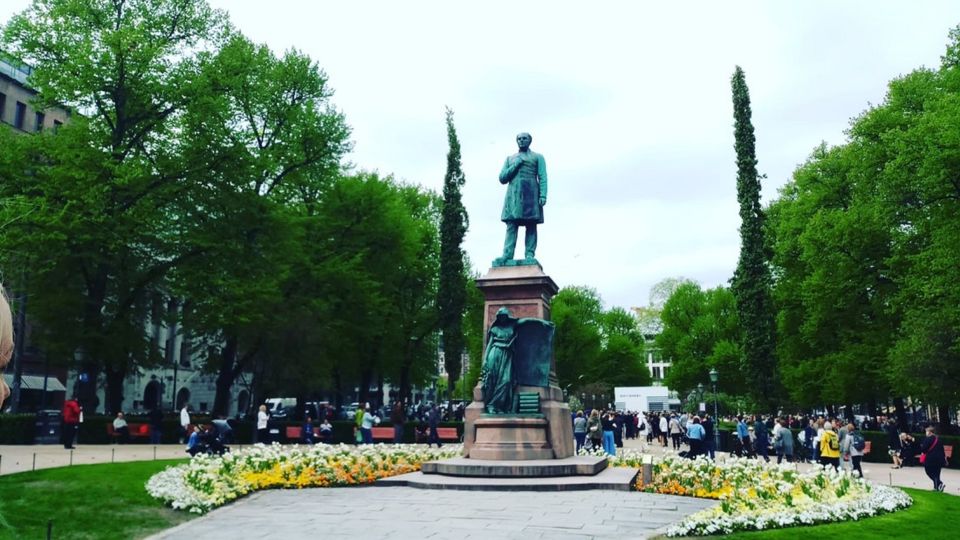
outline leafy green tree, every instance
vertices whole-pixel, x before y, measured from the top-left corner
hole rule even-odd
[[[563,287],[553,299],[551,307],[551,320],[556,325],[555,338],[555,352],[557,375],[561,388],[571,387],[577,388],[594,381],[589,380],[588,369],[595,364],[602,349],[600,322],[602,315],[602,303],[599,296],[595,290],[587,287]]]
[[[754,129],[752,125],[749,93],[742,68],[737,66],[732,81],[735,127],[735,147],[737,155],[737,188],[741,222],[741,249],[737,267],[731,283],[731,289],[735,297],[742,331],[742,348],[745,372],[751,380],[750,390],[760,403],[772,405],[778,400],[774,333],[775,329],[771,291],[771,277],[765,251],[764,228],[764,216],[760,201],[761,185],[756,165]]]
[[[169,271],[200,252],[183,243],[175,231],[192,226],[172,210],[178,201],[188,200],[196,187],[185,180],[192,170],[205,165],[184,160],[179,138],[185,114],[208,63],[205,51],[217,48],[227,29],[226,17],[200,0],[169,2],[138,0],[93,3],[79,0],[38,0],[5,25],[1,47],[34,67],[29,83],[38,91],[37,106],[55,105],[81,112],[55,136],[35,138],[34,163],[40,164],[13,187],[19,200],[36,211],[17,223],[17,241],[3,249],[21,253],[26,245],[43,264],[31,266],[31,315],[45,331],[36,338],[52,357],[79,358],[77,367],[94,381],[105,372],[109,410],[119,410],[123,381],[135,364],[160,361],[145,331],[153,300],[163,291]],[[89,410],[97,408],[95,383],[80,386],[80,399]]]
[[[449,378],[447,388],[453,389],[461,371],[461,354],[464,349],[464,332],[462,326],[466,303],[466,274],[463,251],[461,245],[468,226],[468,216],[462,203],[461,190],[466,180],[462,171],[460,144],[453,121],[453,111],[448,108],[446,112],[446,123],[449,148],[447,156],[447,167],[444,180],[442,217],[441,221],[440,278],[438,301],[445,367]]]
[[[187,239],[202,249],[205,256],[179,274],[177,293],[192,299],[189,322],[195,332],[221,344],[207,358],[207,368],[217,373],[214,413],[225,414],[229,406],[230,389],[239,375],[253,367],[258,355],[277,357],[269,351],[271,332],[285,326],[285,307],[295,291],[284,283],[285,272],[306,247],[294,240],[299,221],[314,217],[326,188],[340,176],[340,159],[349,149],[349,130],[342,115],[330,103],[332,93],[325,74],[307,55],[291,50],[278,57],[266,45],[258,45],[235,33],[212,58],[206,76],[200,80],[202,95],[192,102],[185,135],[191,160],[208,166],[193,179],[197,185],[210,186],[199,201],[205,226]]]
[[[740,329],[734,297],[729,289],[722,287],[703,291],[697,283],[687,281],[677,287],[665,304],[661,315],[664,326],[663,332],[657,336],[656,343],[664,357],[673,361],[664,381],[668,387],[684,395],[696,387],[698,383],[709,384],[708,373],[713,368],[718,371],[724,391],[728,393],[741,393],[749,390],[750,380],[741,369]]]
[[[478,382],[482,365],[483,355],[486,343],[486,338],[483,326],[484,308],[484,298],[476,284],[476,280],[480,275],[474,274],[466,283],[466,309],[464,317],[464,330],[466,345],[470,361],[465,378],[462,382],[464,394],[471,398],[473,389]]]

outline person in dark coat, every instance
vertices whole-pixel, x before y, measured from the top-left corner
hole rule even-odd
[[[937,436],[933,425],[926,427],[926,435],[920,444],[920,451],[923,456],[923,464],[926,474],[934,482],[934,489],[941,492],[944,491],[945,485],[941,480],[941,470],[947,464],[944,446]]]
[[[160,444],[161,442],[163,426],[163,414],[159,407],[155,406],[149,413],[150,433],[150,440],[151,444]]]
[[[438,426],[440,419],[440,411],[435,403],[429,412],[429,426],[430,432],[428,442],[428,447],[429,447],[436,442],[438,448],[443,447],[439,439]]]
[[[762,418],[757,418],[754,427],[755,438],[754,445],[754,449],[758,458],[762,457],[765,462],[769,462],[769,433],[766,424]]]

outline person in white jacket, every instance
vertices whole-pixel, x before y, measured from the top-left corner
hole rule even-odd
[[[188,430],[190,423],[189,404],[186,402],[180,412],[181,438],[181,443],[186,443],[190,434]]]

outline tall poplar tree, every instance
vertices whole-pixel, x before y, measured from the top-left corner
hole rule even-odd
[[[461,354],[465,345],[465,341],[462,323],[466,302],[466,281],[464,265],[464,254],[461,246],[468,224],[468,219],[466,211],[462,204],[461,189],[465,181],[461,166],[460,144],[456,132],[453,120],[453,111],[448,108],[446,112],[446,120],[449,148],[447,156],[447,166],[443,190],[443,205],[441,217],[440,277],[438,299],[444,356],[444,365],[447,372],[448,382],[447,389],[453,389],[461,371]]]
[[[776,369],[773,309],[771,297],[771,275],[764,250],[764,214],[760,203],[761,187],[756,165],[754,129],[752,125],[749,93],[743,70],[737,65],[732,80],[732,88],[735,125],[735,148],[737,156],[737,188],[741,221],[741,249],[737,267],[732,280],[731,289],[734,295],[742,330],[742,345],[744,369],[749,375],[748,387],[761,404],[773,405],[776,398]]]

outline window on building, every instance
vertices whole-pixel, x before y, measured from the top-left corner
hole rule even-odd
[[[16,104],[14,123],[15,127],[22,130],[24,124],[26,112],[26,105],[23,103],[18,101]]]
[[[668,370],[668,366],[664,366],[663,369],[663,378],[666,378]]]
[[[651,373],[652,377],[654,380],[658,380],[661,378],[660,371],[661,368],[656,366],[651,368]]]
[[[4,119],[5,115],[5,110],[6,94],[2,93],[0,93],[0,121],[1,123]]]
[[[41,112],[35,112],[35,131],[38,132],[42,131],[44,123],[45,118],[45,114]]]

